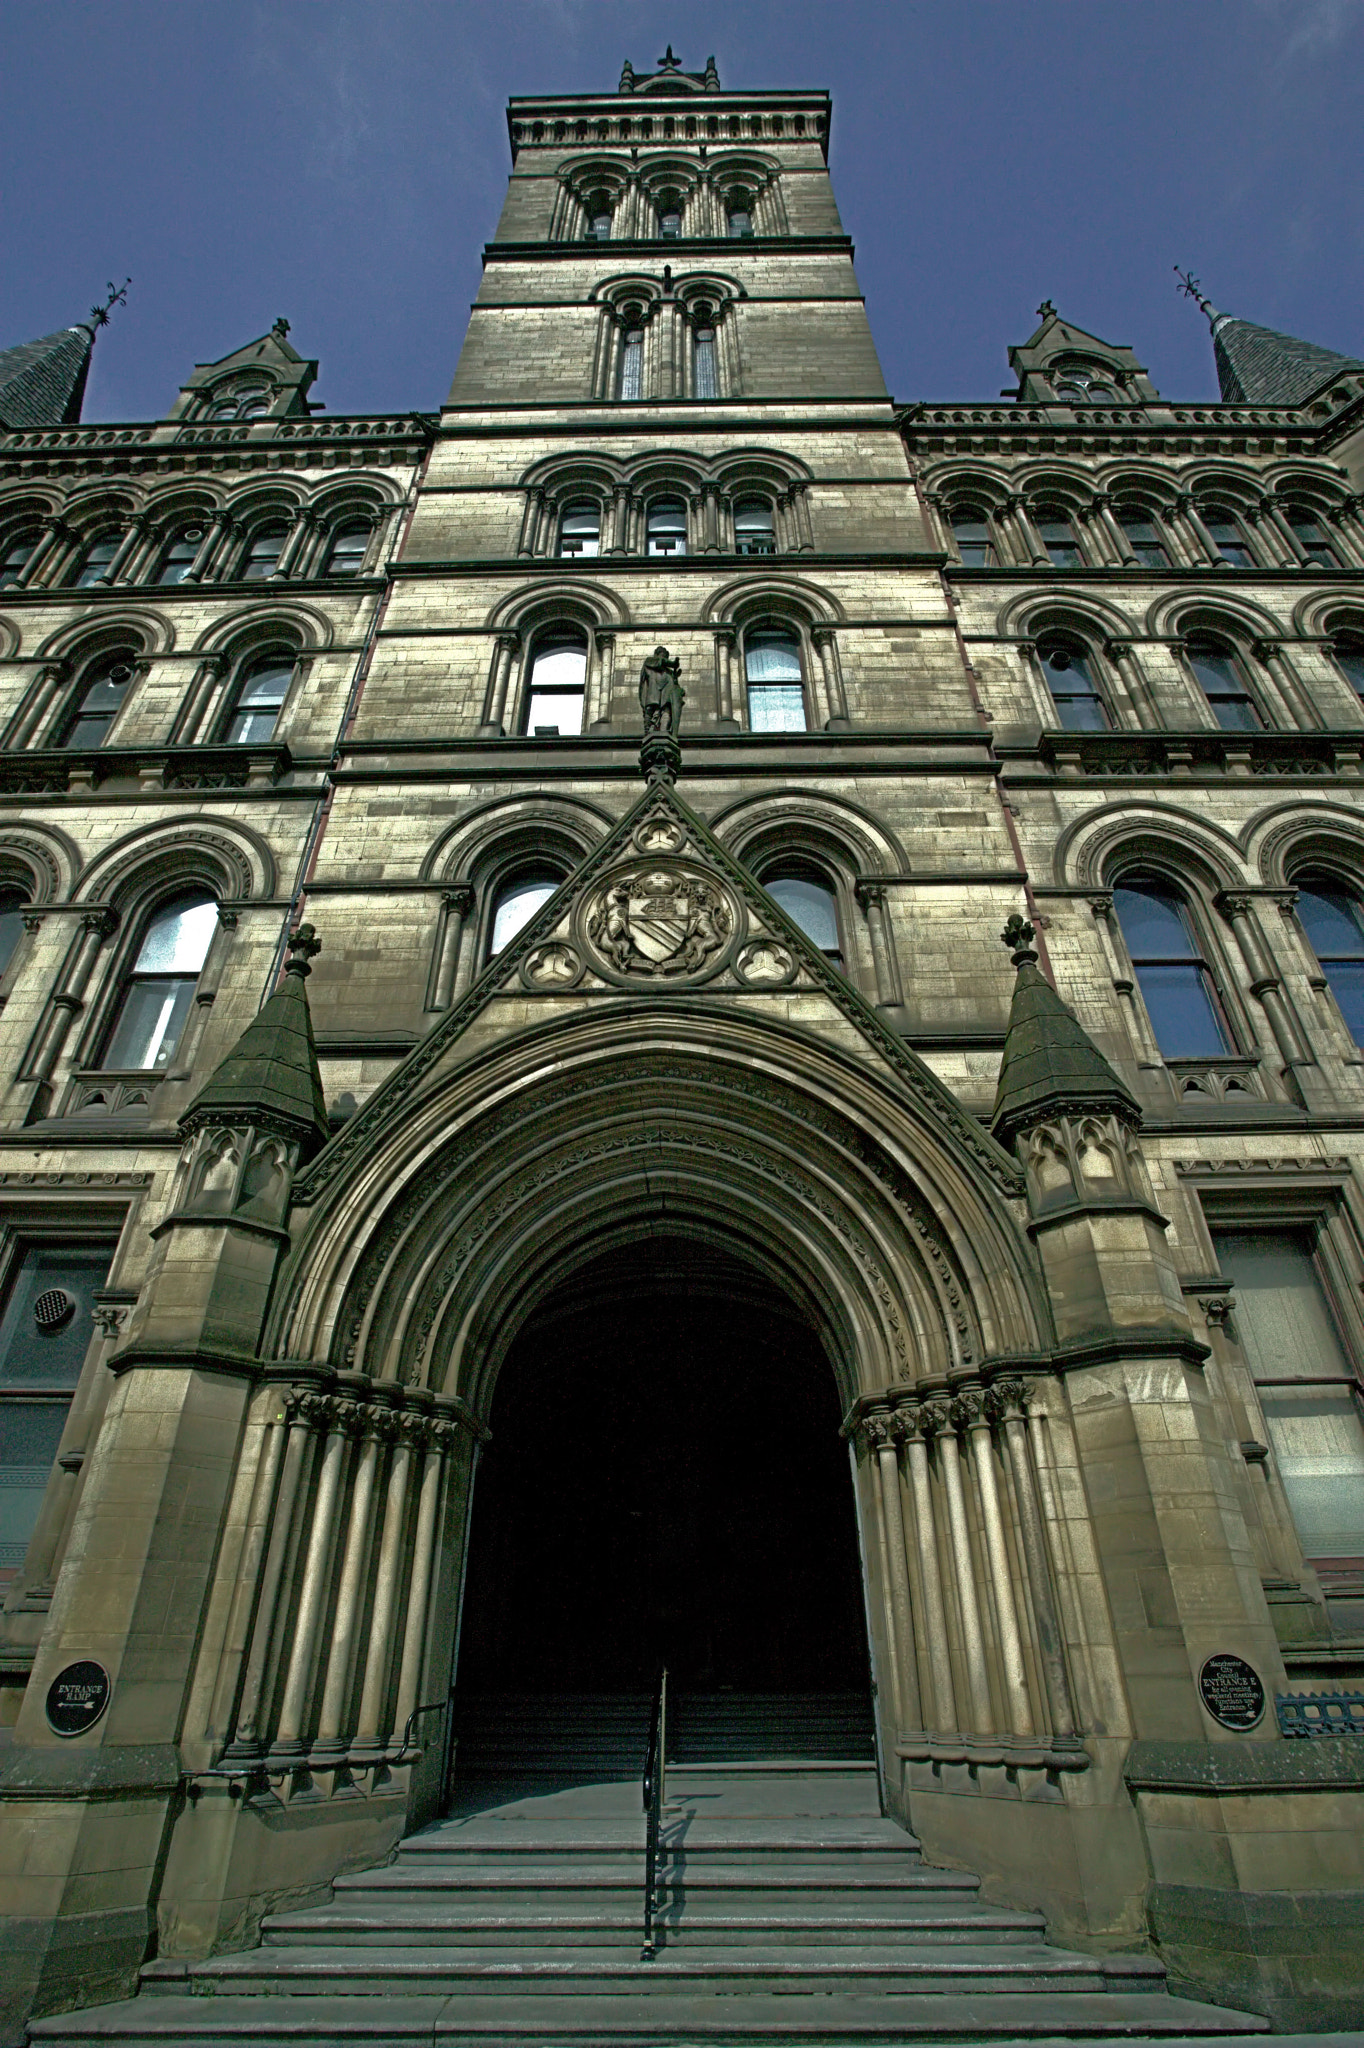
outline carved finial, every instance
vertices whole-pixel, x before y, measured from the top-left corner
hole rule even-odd
[[[1039,318],[1044,320],[1055,317],[1056,310],[1050,299],[1044,299],[1036,310]]]
[[[1182,294],[1195,300],[1211,324],[1223,317],[1203,292],[1199,282],[1190,271],[1181,271],[1178,265],[1174,265],[1174,272],[1180,280]]]
[[[715,57],[712,53],[707,59],[704,80],[705,90],[718,92],[721,88]]]
[[[290,330],[290,323],[281,315],[273,324],[271,331],[273,337],[282,342],[286,339]]]
[[[624,62],[618,88],[619,93],[632,93],[635,89],[635,75],[632,64],[628,58]]]
[[[110,313],[115,306],[126,304],[126,297],[128,288],[132,282],[131,278],[126,278],[122,286],[115,286],[111,280],[107,286],[108,295],[103,305],[93,305],[90,310],[91,319],[95,327],[101,327],[108,324]]]
[[[660,70],[667,72],[680,70],[680,59],[675,55],[670,42],[664,55],[657,60]]]
[[[316,938],[315,929],[311,923],[302,923],[290,936],[287,942],[288,957],[285,964],[285,972],[305,978],[310,974],[310,960],[321,951],[321,942]]]
[[[1031,943],[1035,935],[1034,925],[1015,912],[1008,920],[1000,936],[1002,941],[1011,951],[1012,964],[1016,967],[1036,962],[1038,956]]]

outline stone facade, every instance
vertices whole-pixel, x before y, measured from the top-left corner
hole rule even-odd
[[[1074,1946],[1155,1950],[1200,1995],[1309,2024],[1360,2016],[1364,1743],[1281,1736],[1275,1699],[1358,1689],[1364,1661],[1364,1560],[1316,1545],[1302,1520],[1315,1478],[1256,1361],[1210,1231],[1299,1247],[1345,1373],[1364,1355],[1364,1120],[1350,908],[1364,887],[1364,369],[1210,313],[1221,362],[1292,360],[1294,403],[1166,402],[1136,358],[1042,309],[1009,402],[897,407],[886,392],[826,168],[830,105],[820,92],[733,93],[670,65],[606,96],[512,101],[509,194],[441,415],[317,419],[285,325],[190,378],[166,421],[118,427],[18,423],[0,438],[0,913],[14,925],[0,1012],[0,1220],[12,1286],[44,1248],[103,1247],[90,1350],[67,1384],[45,1377],[12,1329],[0,1425],[66,1418],[37,1512],[16,1548],[0,1626],[8,1733],[0,1764],[12,2018],[127,1994],[141,1961],[250,1945],[265,1911],[382,1857],[441,1802],[445,1744],[409,1717],[449,1693],[474,1471],[500,1365],[530,1309],[587,1260],[661,1228],[744,1257],[791,1295],[825,1348],[853,1446],[884,1797],[937,1862],[971,1868]],[[640,670],[658,645],[678,662],[686,708],[640,772]],[[53,1731],[48,1688],[80,1661],[109,1675],[107,1710],[82,1734]],[[1248,1663],[1265,1699],[1251,1726],[1218,1721],[1209,1659]],[[146,946],[157,917],[217,904],[192,972]],[[1341,1378],[1325,1460],[1349,1496],[1353,1380]],[[1167,949],[1133,955],[1132,893],[1166,917]],[[322,950],[272,996],[303,918]],[[1302,888],[1336,915],[1334,954],[1296,909]],[[133,1032],[151,986],[177,1022]]]

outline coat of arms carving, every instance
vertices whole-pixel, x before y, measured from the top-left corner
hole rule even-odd
[[[723,891],[691,870],[674,866],[647,865],[617,875],[602,886],[587,905],[586,933],[594,948],[621,976],[659,978],[687,976],[702,971],[734,934],[734,913]]]

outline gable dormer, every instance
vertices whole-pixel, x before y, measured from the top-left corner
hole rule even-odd
[[[1018,390],[1006,394],[1021,403],[1074,406],[1138,404],[1158,397],[1156,389],[1132,349],[1111,344],[1063,319],[1048,300],[1038,309],[1040,324],[1025,344],[1008,349],[1010,364],[1019,377]]]
[[[198,365],[182,388],[169,418],[224,425],[246,422],[256,418],[306,416],[313,410],[306,397],[317,375],[318,361],[303,359],[288,342],[288,322],[281,319],[264,335],[217,361]]]

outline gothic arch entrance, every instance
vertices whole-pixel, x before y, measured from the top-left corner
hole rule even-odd
[[[835,1378],[816,1333],[794,1302],[757,1271],[704,1242],[650,1235],[590,1261],[544,1299],[518,1334],[499,1375],[476,1487],[457,1684],[461,1692],[636,1693],[650,1686],[661,1661],[684,1689],[746,1693],[858,1692],[866,1698],[869,1674],[853,1488]]]

